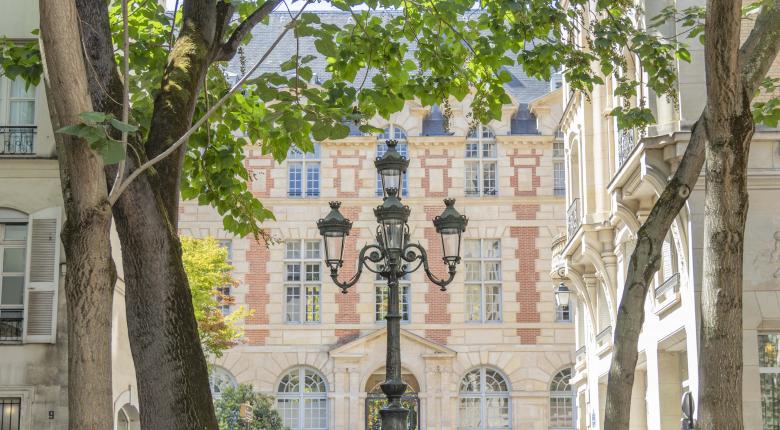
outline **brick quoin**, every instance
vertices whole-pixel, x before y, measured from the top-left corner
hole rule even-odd
[[[339,345],[348,343],[355,339],[359,336],[359,330],[355,329],[335,329],[335,336],[338,338],[337,343]]]
[[[253,191],[253,195],[256,197],[270,197],[273,182],[272,177],[272,168],[276,163],[271,155],[262,155],[261,150],[249,150],[249,156],[244,161],[244,165],[249,173],[249,188],[252,189],[251,183],[258,181],[265,181],[264,191]],[[270,166],[268,167],[250,166],[250,160],[270,160]]]
[[[355,198],[359,196],[360,183],[360,179],[359,175],[361,167],[365,165],[368,158],[365,154],[365,151],[357,150],[351,151],[337,150],[336,155],[333,161],[336,174],[335,184],[336,188],[336,194],[338,198]],[[347,170],[352,170],[355,183],[353,185],[354,191],[343,191],[342,186],[343,182],[342,177],[342,173]],[[357,166],[351,165],[345,165],[339,162],[342,158],[359,159]]]
[[[425,295],[425,302],[428,306],[428,311],[425,317],[425,324],[447,324],[451,323],[451,316],[448,310],[448,305],[450,302],[450,297],[449,293],[440,291],[440,287],[429,281],[426,276],[427,291]],[[442,261],[443,253],[441,246],[440,234],[436,233],[435,228],[431,226],[424,229],[424,236],[428,245],[426,249],[428,256],[431,270],[438,279],[445,279],[447,275],[446,267]],[[445,329],[433,329],[425,331],[425,337],[441,344],[447,344],[447,339],[451,334],[451,330]],[[425,206],[424,209],[426,215],[426,219],[430,221],[437,215],[441,214],[442,208],[437,206]]]
[[[448,197],[449,189],[453,187],[453,181],[449,174],[449,169],[451,169],[453,157],[446,153],[442,155],[432,155],[430,150],[426,149],[424,155],[420,156],[421,168],[424,172],[424,176],[422,178],[422,187],[426,197]],[[430,186],[429,173],[431,169],[443,170],[443,191],[439,192],[440,191],[432,192]],[[429,166],[427,161],[432,159],[447,159],[446,166],[434,165]]]
[[[267,269],[267,263],[270,258],[270,251],[264,241],[249,240],[249,248],[246,253],[249,266],[249,270],[245,277],[245,281],[248,287],[248,291],[245,300],[247,306],[254,311],[253,315],[246,318],[246,324],[269,324],[267,308],[269,301],[269,296],[267,289],[270,279]],[[254,345],[263,345],[268,334],[268,330],[246,329],[245,334],[249,344]]]
[[[535,323],[540,321],[540,315],[538,309],[540,295],[536,288],[537,283],[541,278],[536,269],[536,260],[540,257],[536,244],[539,234],[539,228],[535,226],[515,226],[510,228],[510,235],[518,241],[515,256],[518,262],[518,269],[516,273],[516,280],[518,284],[518,290],[516,297],[519,308],[516,318],[517,322]],[[531,220],[536,219],[536,214],[539,209],[539,205],[514,205],[517,220]],[[523,344],[536,344],[536,338],[539,334],[539,329],[518,329],[517,333]]]
[[[451,336],[451,330],[447,329],[426,329],[425,332],[425,338],[440,344],[446,345],[448,337]]]
[[[537,196],[537,190],[541,184],[541,180],[537,173],[537,168],[540,167],[542,154],[538,153],[536,149],[532,149],[530,154],[526,153],[521,153],[521,149],[514,149],[513,153],[509,155],[510,165],[514,171],[514,174],[510,176],[510,184],[514,192],[515,196]],[[528,191],[520,191],[518,188],[519,185],[518,180],[520,169],[531,169],[532,175],[532,190]],[[528,160],[533,160],[530,164]]]
[[[335,317],[335,324],[355,324],[360,323],[360,317],[357,311],[357,305],[359,302],[359,295],[355,288],[350,288],[346,294],[342,293],[337,287],[335,294],[335,302],[337,306],[337,311]],[[355,232],[346,238],[344,249],[344,266],[339,272],[350,275],[356,272],[356,263],[359,252],[357,248],[358,236],[360,236]],[[340,210],[345,217],[353,221],[357,221],[359,209],[355,207],[342,207]]]

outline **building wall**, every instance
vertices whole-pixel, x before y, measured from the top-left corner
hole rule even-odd
[[[402,199],[412,210],[409,223],[412,241],[426,247],[435,275],[444,277],[440,241],[430,221],[443,210],[443,197],[457,197],[456,208],[470,218],[464,239],[501,239],[502,322],[466,323],[463,265],[445,293],[418,272],[411,276],[411,321],[403,324],[402,357],[404,369],[416,379],[420,388],[422,429],[454,429],[458,424],[458,393],[460,380],[469,369],[486,365],[505,374],[511,387],[513,428],[548,429],[550,379],[559,371],[572,365],[573,324],[556,322],[549,268],[549,242],[562,231],[563,199],[552,195],[552,130],[542,128],[542,135],[509,135],[509,118],[514,112],[510,105],[503,120],[491,124],[498,146],[498,196],[465,197],[463,167],[468,126],[463,114],[453,117],[452,136],[422,136],[422,121],[428,111],[412,103],[388,121],[377,120],[374,125],[384,128],[391,123],[406,130],[410,161],[408,197]],[[375,220],[372,210],[382,202],[376,195],[377,179],[373,162],[378,141],[375,136],[357,136],[321,143],[321,196],[317,198],[288,198],[287,163],[278,164],[255,148],[249,150],[246,163],[253,175],[252,190],[275,215],[276,221],[263,224],[277,243],[260,243],[251,238],[232,238],[234,273],[240,285],[234,291],[238,304],[246,304],[256,312],[245,321],[246,342],[230,350],[214,363],[228,370],[239,383],[251,383],[261,392],[273,394],[284,371],[302,364],[319,370],[327,378],[330,428],[364,429],[367,382],[372,373],[383,372],[385,350],[384,321],[375,322],[374,276],[364,272],[362,280],[345,295],[327,278],[321,284],[322,322],[317,324],[284,324],[284,241],[294,239],[320,240],[315,221],[327,213],[329,200],[342,200],[341,212],[355,223],[345,249],[345,266],[339,278],[351,277],[360,246],[374,242]],[[180,213],[180,231],[186,235],[230,238],[214,210],[184,201]],[[560,111],[559,97],[540,106],[540,125],[545,112]],[[465,110],[468,101],[453,110]]]

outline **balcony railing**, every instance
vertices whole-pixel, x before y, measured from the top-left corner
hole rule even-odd
[[[37,128],[36,126],[0,126],[0,155],[30,155],[34,154],[34,145],[35,135]]]
[[[23,326],[23,319],[16,317],[8,318],[10,317],[0,317],[0,342],[16,342],[21,341]]]
[[[639,139],[639,134],[637,133],[637,129],[622,129],[618,141],[618,158],[619,166],[621,166],[627,161],[631,154]]]
[[[660,297],[664,295],[670,291],[677,292],[679,288],[680,280],[680,273],[675,273],[667,279],[659,286],[655,289],[655,293],[656,297]]]
[[[581,216],[580,203],[580,199],[576,197],[572,202],[567,210],[567,236],[570,241],[574,236],[574,235],[581,225],[582,221]]]

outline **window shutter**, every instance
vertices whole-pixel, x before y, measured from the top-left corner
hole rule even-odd
[[[674,263],[672,249],[671,237],[667,237],[664,241],[662,245],[662,273],[663,279],[660,281],[663,282],[674,274]]]
[[[24,341],[28,343],[55,343],[56,337],[60,250],[60,207],[53,207],[31,214],[29,218],[29,237],[27,247],[27,263],[24,326]]]

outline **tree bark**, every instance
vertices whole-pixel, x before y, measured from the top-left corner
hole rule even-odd
[[[110,236],[111,209],[108,200],[102,160],[83,140],[58,134],[56,138],[66,218],[62,236],[67,262],[65,281],[68,339],[68,382],[69,428],[80,429],[104,429],[112,427],[113,417],[111,370],[111,323],[113,286],[116,280],[116,274],[111,257]],[[92,110],[88,92],[75,5],[69,1],[40,0],[40,25],[46,89],[54,128],[78,123],[78,113]]]
[[[706,157],[708,165],[706,174],[710,175],[711,144],[704,143],[712,132],[717,140],[732,139],[743,143],[736,146],[747,146],[753,131],[750,103],[760,82],[768,71],[780,48],[780,0],[775,1],[761,11],[753,31],[738,53],[740,6],[731,0],[709,0],[705,44],[708,104],[702,116],[694,126],[689,143],[680,165],[637,234],[637,245],[631,257],[616,322],[614,346],[608,381],[605,430],[623,430],[629,427],[631,396],[638,353],[638,337],[644,321],[644,303],[651,278],[661,263],[661,243],[697,181]],[[741,428],[741,354],[742,348],[741,263],[744,216],[729,212],[731,227],[742,221],[742,230],[731,232],[728,240],[738,240],[740,246],[726,245],[728,252],[739,252],[739,267],[734,266],[737,255],[730,256],[729,266],[740,269],[727,274],[739,278],[739,296],[730,291],[719,307],[722,316],[710,311],[713,327],[710,332],[727,333],[716,348],[729,348],[728,352],[719,352],[729,356],[727,377],[720,374],[711,379],[710,374],[720,372],[721,360],[705,351],[703,338],[700,354],[700,422],[705,423],[711,416],[722,415],[739,421],[739,426],[732,426],[719,418],[708,428],[717,429]],[[746,184],[727,177],[721,177],[722,187],[739,195],[733,198],[728,210],[742,208],[738,203],[743,196],[746,211],[747,195],[735,190]],[[726,162],[731,167],[717,167],[719,174],[727,175],[747,165],[747,151],[743,156],[733,157]],[[708,179],[705,201],[705,240],[709,239],[707,224],[711,215],[720,216],[709,210],[707,204],[712,198]],[[704,290],[708,288],[707,261],[705,260]],[[729,315],[728,305],[738,305],[739,310]],[[739,340],[735,339],[734,323],[738,326]],[[734,365],[735,353],[739,355],[739,366]],[[718,403],[723,397],[731,400]],[[706,330],[702,322],[702,337]],[[702,295],[703,303],[708,292]],[[739,387],[734,388],[737,378]]]

